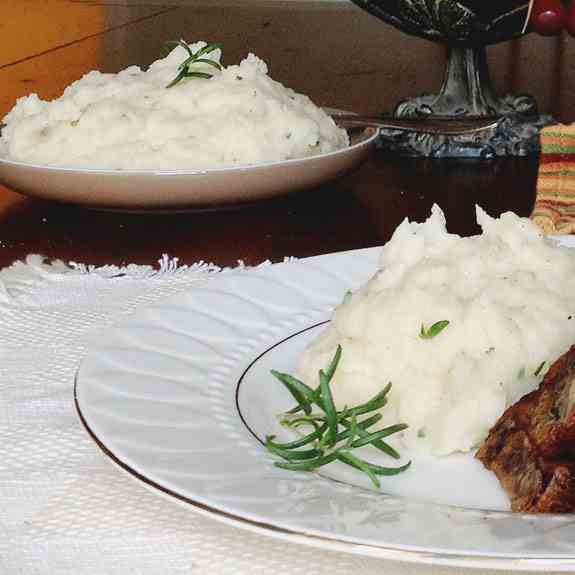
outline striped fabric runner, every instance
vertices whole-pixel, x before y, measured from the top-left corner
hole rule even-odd
[[[537,185],[537,192],[535,204],[531,218],[549,234],[575,234],[575,125],[554,125],[543,129],[540,134],[541,142],[541,152]]]

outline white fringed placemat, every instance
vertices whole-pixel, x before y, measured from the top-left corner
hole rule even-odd
[[[367,575],[425,573],[432,575],[455,570],[384,561],[289,544],[228,526],[156,496],[115,468],[91,441],[78,420],[73,404],[73,381],[77,366],[98,334],[142,306],[184,290],[193,290],[196,283],[222,273],[251,273],[240,262],[237,268],[223,270],[202,262],[192,266],[179,266],[177,261],[164,257],[157,268],[138,266],[96,268],[59,262],[46,263],[40,256],[32,256],[0,272],[0,574],[5,575],[118,575],[235,574]]]

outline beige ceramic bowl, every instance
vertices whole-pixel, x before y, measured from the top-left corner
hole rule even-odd
[[[191,171],[151,171],[64,168],[38,165],[0,159],[0,182],[15,191],[34,197],[101,209],[129,211],[166,211],[218,209],[239,206],[296,191],[313,188],[342,176],[358,166],[367,156],[375,144],[377,132],[374,128],[367,128],[364,132],[353,136],[351,145],[338,151],[301,159],[247,166]]]

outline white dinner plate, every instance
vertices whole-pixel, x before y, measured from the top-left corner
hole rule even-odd
[[[509,513],[507,499],[495,478],[469,454],[444,458],[414,457],[412,467],[401,475],[385,478],[379,492],[359,473],[336,462],[316,473],[296,473],[279,469],[260,442],[268,433],[280,433],[277,415],[292,404],[285,389],[268,373],[271,368],[292,372],[298,353],[329,318],[330,311],[348,289],[356,289],[375,272],[379,247],[292,261],[206,280],[191,291],[141,311],[121,325],[110,330],[80,365],[75,390],[77,410],[89,434],[117,465],[158,494],[236,526],[297,543],[358,554],[419,563],[535,571],[575,570],[575,515],[530,515]],[[560,240],[574,247],[573,237]]]
[[[199,170],[136,170],[71,168],[40,165],[0,158],[0,183],[18,192],[34,197],[105,210],[140,212],[165,212],[228,209],[319,186],[347,174],[362,163],[375,145],[378,131],[374,128],[350,132],[351,144],[340,150],[299,159],[258,164]]]

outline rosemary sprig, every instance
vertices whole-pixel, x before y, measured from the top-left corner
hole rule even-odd
[[[536,377],[538,377],[543,369],[546,363],[546,361],[543,361],[536,369],[533,374]]]
[[[384,417],[379,413],[370,413],[382,408],[387,403],[387,396],[391,389],[391,383],[367,402],[354,407],[338,411],[335,406],[330,385],[342,355],[342,347],[338,346],[334,356],[325,370],[319,370],[319,384],[315,389],[291,375],[273,370],[272,374],[283,384],[298,404],[281,416],[281,425],[295,431],[306,426],[312,430],[295,440],[284,443],[277,443],[274,435],[267,436],[265,445],[272,453],[284,460],[275,463],[279,468],[296,471],[311,471],[337,460],[365,473],[376,487],[380,487],[379,476],[391,476],[405,471],[410,465],[412,461],[397,467],[386,467],[370,463],[353,454],[353,450],[370,445],[395,459],[400,459],[400,454],[383,439],[407,428],[407,424],[394,424],[374,432],[369,430]]]
[[[165,50],[171,50],[178,46],[182,47],[188,52],[188,57],[178,67],[178,75],[165,87],[169,88],[175,85],[185,78],[202,78],[209,79],[214,75],[205,72],[195,71],[191,67],[197,64],[206,64],[220,70],[223,68],[218,61],[204,57],[223,47],[220,43],[210,43],[194,52],[188,44],[182,40],[176,41],[169,41],[165,43]]]
[[[425,328],[424,324],[421,325],[420,334],[419,334],[422,339],[432,339],[445,329],[449,324],[449,320],[441,320],[436,322],[428,328]]]

